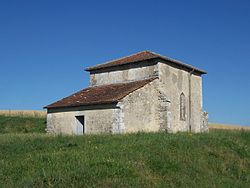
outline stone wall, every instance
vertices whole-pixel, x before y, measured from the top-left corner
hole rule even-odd
[[[159,121],[160,127],[160,131],[165,131],[163,132],[171,133],[173,132],[173,128],[171,122],[172,122],[171,115],[171,103],[168,98],[164,93],[160,92],[159,93],[158,98],[159,104],[159,106],[158,111],[160,120]]]
[[[113,131],[113,126],[116,122],[116,110],[115,106],[107,106],[103,105],[93,109],[91,109],[84,107],[75,108],[55,109],[51,109],[48,111],[47,118],[47,132],[51,133],[74,134],[78,134],[77,129],[77,121],[76,116],[84,116],[85,118],[85,128],[84,126],[85,131],[84,134],[112,133]]]
[[[191,80],[191,118],[192,132],[202,132],[202,128],[201,119],[203,118],[201,113],[203,110],[202,85],[202,79],[200,76],[196,75],[192,75]]]
[[[90,75],[90,86],[94,86],[110,84],[126,82],[138,80],[141,80],[153,77],[158,76],[158,69],[157,64],[153,65],[148,65],[148,62],[142,62],[144,63],[140,63],[127,66],[129,67],[124,67],[119,70],[119,68],[114,70],[104,70],[101,72],[91,72]]]
[[[204,111],[202,111],[201,114],[201,119],[202,117],[201,122],[201,132],[209,132],[208,120],[209,116],[208,118],[208,113]]]
[[[189,73],[187,70],[183,70],[169,65],[166,63],[160,62],[158,63],[159,69],[159,89],[160,93],[166,97],[166,100],[170,101],[168,119],[171,119],[169,127],[171,132],[185,131],[189,131],[189,120],[190,114],[189,109]],[[191,124],[191,130],[194,132],[199,132],[201,124],[202,96],[202,80],[201,76],[196,75],[192,75],[191,78],[191,120],[190,118]],[[181,120],[180,115],[180,97],[182,93],[185,95],[185,120]]]
[[[159,102],[158,97],[159,93],[157,87],[158,79],[157,79],[152,82],[125,97],[121,102],[122,104],[121,109],[124,116],[123,119],[123,123],[125,126],[125,132],[128,133],[141,131],[146,132],[155,132],[160,130],[160,125]]]

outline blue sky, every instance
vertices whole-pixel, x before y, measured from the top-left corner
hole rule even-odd
[[[88,85],[88,73],[83,71],[85,67],[100,63],[144,50],[150,50],[182,61],[208,71],[208,75],[204,75],[204,109],[210,113],[210,121],[234,124],[250,125],[250,35],[250,1],[239,0],[195,1],[169,1],[165,0],[143,1],[130,0],[122,1],[84,1],[70,0],[16,1],[10,0],[6,1],[2,0],[0,4],[0,63],[1,67],[0,80],[0,109],[40,109],[44,106],[83,88]]]

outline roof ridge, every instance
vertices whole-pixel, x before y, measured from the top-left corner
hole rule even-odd
[[[132,56],[140,54],[145,52],[153,54],[152,52],[148,50],[144,50],[144,51],[137,52],[130,55],[125,56],[118,58],[107,61],[103,62],[105,63],[100,63],[93,66],[95,67],[99,67],[97,66],[103,65],[101,66],[108,64],[112,62],[121,60],[127,58],[132,57]],[[93,67],[88,67],[84,70],[87,70]]]
[[[158,53],[151,51],[149,51],[150,53],[154,55],[162,58],[167,59],[171,61],[173,61],[184,64],[182,61],[175,59],[171,58],[167,56],[162,55]]]
[[[145,50],[140,52],[139,52],[126,56],[116,59],[111,60],[104,63],[95,65],[91,67],[87,67],[85,70],[87,71],[91,71],[98,70],[111,67],[120,66],[132,63],[136,63],[137,62],[150,60],[159,58],[160,59],[171,62],[171,63],[176,64],[182,67],[184,67],[191,70],[194,70],[201,73],[202,74],[206,74],[207,72],[205,71],[188,64],[186,64],[181,61],[171,58],[162,55],[149,50]]]

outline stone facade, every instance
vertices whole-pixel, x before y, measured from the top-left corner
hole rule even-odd
[[[184,132],[190,131],[195,132],[208,132],[208,114],[203,111],[202,100],[202,79],[201,74],[173,65],[166,61],[153,60],[153,62],[143,61],[137,64],[131,64],[123,66],[90,72],[90,87],[96,87],[103,85],[123,83],[155,77],[154,80],[142,87],[132,92],[123,98],[118,102],[107,105],[98,105],[75,107],[68,107],[56,109],[48,109],[47,122],[47,131],[51,133],[81,134],[116,133],[128,133],[141,131],[148,132],[164,131],[169,133]],[[84,117],[84,132],[79,132],[77,127],[80,122],[75,118],[79,116]]]
[[[87,107],[67,108],[58,110],[56,109],[48,110],[47,119],[47,132],[51,133],[74,134],[83,134],[77,130],[78,122],[79,121],[75,118],[78,116],[85,116],[84,133],[92,134],[105,133],[112,133],[113,124],[116,124],[116,107],[112,105],[100,105],[98,106],[97,106],[93,109],[89,107]]]
[[[169,110],[171,113],[171,132],[188,131],[190,128],[189,126],[191,125],[191,132],[200,132],[201,127],[200,123],[201,119],[201,112],[203,108],[202,103],[202,77],[199,75],[190,74],[188,71],[176,68],[169,65],[165,63],[160,62],[158,63],[159,73],[159,90],[163,96],[165,96],[171,104]],[[182,93],[185,97],[185,107],[186,111],[185,116],[185,121],[181,120],[180,115],[180,99]]]
[[[157,87],[158,79],[157,79],[152,82],[143,87],[144,88],[139,89],[125,97],[121,102],[122,106],[121,110],[123,115],[123,122],[125,126],[125,131],[126,133],[142,131],[145,132],[154,132],[159,131],[160,126],[159,119],[160,121],[159,112],[159,103],[160,105],[157,95],[158,97],[159,92]]]
[[[154,64],[147,62],[149,61],[145,61],[140,63],[136,64],[121,66],[123,67],[110,68],[104,71],[94,71],[90,73],[90,86],[97,86],[101,85],[110,84],[120,83],[138,80],[141,80],[149,78],[158,76],[158,66],[157,62],[152,63]]]

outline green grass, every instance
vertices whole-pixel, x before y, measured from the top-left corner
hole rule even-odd
[[[176,134],[152,133],[147,134],[141,133],[136,134],[120,135],[53,136],[42,134],[4,134],[0,135],[0,187],[249,187],[250,183],[250,131],[223,131],[217,130],[207,134],[186,134],[182,133]]]
[[[46,122],[46,118],[32,117],[16,117],[0,116],[0,133],[44,133],[45,131]]]

